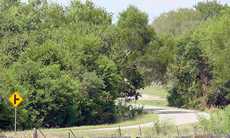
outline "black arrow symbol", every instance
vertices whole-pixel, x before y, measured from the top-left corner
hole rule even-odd
[[[14,103],[15,105],[17,101],[20,100],[19,97],[18,99],[16,94],[14,94]]]

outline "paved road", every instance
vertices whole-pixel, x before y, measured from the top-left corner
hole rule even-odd
[[[200,117],[203,117],[208,118],[209,116],[209,114],[205,112],[203,112],[192,110],[183,109],[179,108],[165,107],[159,107],[149,106],[145,106],[144,109],[145,112],[154,113],[158,115],[160,121],[169,121],[175,124],[176,125],[180,125],[187,124],[196,123],[198,122]]]
[[[145,106],[144,108],[144,112],[153,113],[158,115],[159,117],[159,121],[168,122],[170,122],[176,125],[179,125],[196,123],[199,121],[199,117],[208,117],[209,115],[208,113],[191,110],[177,108],[167,107],[161,107],[149,106]],[[129,129],[142,127],[153,127],[153,126],[155,122],[150,122],[146,123],[143,123],[145,124],[126,126],[120,127],[121,130],[122,129]],[[119,127],[114,127],[110,128],[104,128],[92,129],[89,131],[98,131],[115,130],[119,129]]]

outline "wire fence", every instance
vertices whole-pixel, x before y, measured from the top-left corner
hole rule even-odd
[[[230,135],[219,135],[207,134],[206,132],[202,131],[195,127],[193,128],[192,132],[187,133],[182,131],[179,126],[176,126],[174,130],[170,130],[167,126],[160,127],[156,125],[154,125],[154,127],[148,129],[148,131],[147,131],[143,128],[139,127],[131,130],[129,129],[125,130],[120,127],[120,126],[115,130],[108,131],[104,131],[100,130],[101,131],[83,130],[69,129],[64,129],[52,131],[51,132],[46,130],[46,131],[39,129],[35,129],[34,127],[33,131],[25,131],[17,132],[16,134],[12,135],[1,133],[0,134],[0,138],[230,138]]]

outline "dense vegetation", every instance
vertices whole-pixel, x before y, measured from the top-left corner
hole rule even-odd
[[[202,109],[213,106],[222,107],[230,104],[230,86],[229,65],[230,67],[229,58],[230,50],[229,52],[230,22],[230,8],[226,5],[222,5],[215,1],[211,1],[206,3],[200,3],[193,9],[181,9],[164,14],[157,19],[153,24],[159,34],[173,36],[176,44],[176,52],[174,61],[169,68],[170,79],[173,83],[173,88],[170,90],[168,99],[170,105],[174,106],[192,108],[197,108]]]
[[[83,3],[79,1],[74,1],[67,7],[63,7],[56,4],[50,4],[42,0],[33,0],[28,3],[23,3],[18,0],[0,0],[0,94],[3,98],[0,104],[0,129],[9,129],[13,128],[13,109],[9,106],[7,98],[13,91],[20,91],[25,100],[18,110],[18,127],[24,129],[35,127],[62,127],[91,124],[111,123],[119,119],[126,118],[131,118],[135,116],[136,112],[132,107],[125,107],[121,104],[116,104],[116,99],[132,96],[138,98],[139,94],[136,90],[143,87],[153,79],[158,80],[163,80],[170,57],[164,57],[164,60],[160,60],[164,53],[170,51],[162,39],[157,37],[153,29],[148,23],[148,18],[146,14],[131,6],[127,10],[120,14],[119,20],[116,24],[112,24],[111,15],[102,8],[95,7],[93,3],[87,1]],[[155,66],[163,69],[161,73],[149,75],[152,70],[158,72]]]
[[[18,126],[23,129],[35,127],[63,127],[90,124],[112,123],[119,119],[135,117],[136,111],[129,107],[125,107],[121,103],[117,103],[117,99],[133,96],[137,99],[139,95],[137,90],[154,82],[165,84],[172,83],[172,88],[169,92],[168,100],[170,105],[179,107],[196,108],[202,109],[213,106],[222,107],[230,104],[230,77],[229,73],[230,61],[230,6],[222,5],[215,1],[197,4],[193,9],[181,9],[165,13],[156,19],[153,24],[149,25],[148,16],[136,8],[131,6],[121,13],[117,23],[113,24],[111,16],[108,12],[101,8],[95,7],[93,3],[88,1],[84,2],[74,1],[66,8],[56,4],[50,4],[42,0],[32,0],[27,3],[23,3],[18,0],[0,0],[0,94],[3,98],[0,104],[0,129],[11,129],[13,122],[13,110],[7,102],[7,97],[15,90],[20,91],[25,100],[18,110]]]
[[[229,74],[230,64],[230,23],[230,7],[227,5],[223,5],[214,0],[204,3],[199,3],[192,9],[181,9],[163,14],[154,21],[153,26],[158,35],[170,36],[174,38],[175,49],[174,61],[169,64],[167,73],[169,77],[166,79],[172,83],[172,87],[169,92],[168,101],[171,106],[190,108],[202,109],[215,107],[220,108],[209,116],[210,118],[202,118],[199,126],[201,130],[209,134],[230,134],[230,109],[228,105],[230,104],[230,78]]]

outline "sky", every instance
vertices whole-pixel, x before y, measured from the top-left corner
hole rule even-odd
[[[180,8],[192,8],[197,2],[202,1],[208,1],[206,0],[92,0],[95,4],[96,6],[105,8],[108,12],[112,13],[113,17],[113,20],[115,23],[119,16],[119,13],[126,9],[129,5],[133,5],[137,7],[141,10],[147,13],[149,17],[150,22],[152,21],[162,13]],[[66,6],[67,5],[70,3],[70,0],[51,0],[51,1],[55,2],[54,1]],[[230,0],[217,0],[221,3],[224,4],[229,4],[230,6]]]

